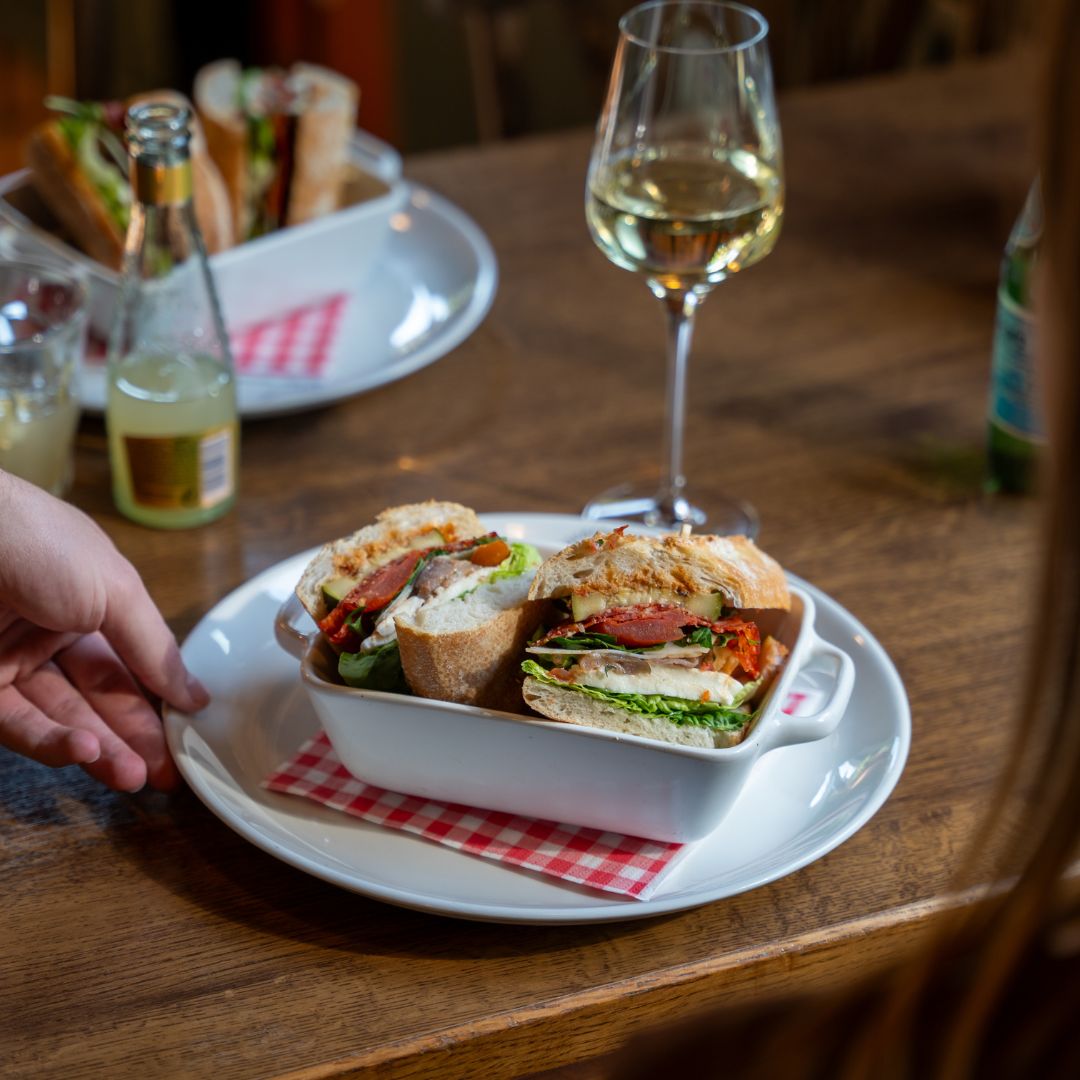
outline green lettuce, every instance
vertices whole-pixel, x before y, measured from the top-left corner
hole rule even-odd
[[[630,712],[652,717],[665,719],[679,726],[698,726],[723,731],[739,731],[754,719],[754,715],[741,711],[734,706],[749,698],[757,687],[757,681],[744,686],[735,703],[729,706],[711,702],[656,695],[617,693],[597,688],[567,683],[554,679],[541,665],[531,659],[522,662],[522,671],[544,683],[598,699]]]
[[[350,687],[400,693],[410,693],[402,669],[398,644],[395,640],[366,653],[341,653],[338,659],[338,672],[343,681]]]
[[[592,631],[587,631],[570,636],[550,638],[545,644],[551,647],[579,651],[594,649],[603,649],[639,653],[663,650],[667,644],[688,645],[699,645],[707,648],[720,647],[726,644],[737,635],[730,633],[715,633],[708,627],[697,627],[677,642],[645,646],[627,646],[619,644],[613,636]]]
[[[517,542],[510,542],[510,555],[500,563],[494,573],[487,579],[487,583],[492,583],[499,580],[518,576],[530,569],[539,566],[542,561],[541,557],[536,548],[529,544]]]

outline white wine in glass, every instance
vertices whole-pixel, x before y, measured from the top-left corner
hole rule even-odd
[[[706,524],[716,533],[755,535],[758,517],[751,506],[733,499],[712,499],[707,512],[687,501],[682,463],[686,375],[695,307],[717,283],[765,258],[778,239],[784,200],[780,139],[766,42],[768,27],[761,14],[739,4],[661,0],[634,8],[620,20],[620,39],[590,164],[586,192],[586,216],[593,239],[612,263],[642,275],[668,312],[669,333],[665,462],[667,479],[659,492],[638,493],[625,486],[604,494],[585,507],[587,517],[637,519],[667,528]]]

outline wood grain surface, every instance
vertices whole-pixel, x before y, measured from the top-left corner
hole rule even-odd
[[[894,795],[867,827],[815,865],[750,893],[658,920],[582,927],[519,927],[461,922],[386,906],[323,883],[263,854],[219,822],[192,794],[123,796],[105,791],[76,770],[52,771],[0,752],[0,1071],[4,1076],[509,1077],[549,1070],[610,1052],[632,1030],[710,1004],[846,979],[907,949],[936,908],[986,798],[1015,719],[1036,516],[1031,501],[987,499],[981,492],[984,415],[998,258],[1033,171],[1033,97],[1025,63],[1013,59],[797,93],[781,102],[790,195],[782,238],[769,260],[718,289],[701,310],[692,364],[686,467],[696,496],[730,490],[761,510],[763,547],[861,617],[894,658],[910,694],[915,735],[908,767]],[[407,173],[459,203],[489,235],[500,261],[500,290],[487,322],[450,356],[402,382],[318,412],[244,425],[241,504],[229,518],[204,530],[162,535],[120,520],[109,504],[106,447],[99,421],[83,421],[74,500],[99,520],[138,567],[179,636],[231,589],[288,555],[358,527],[384,506],[435,495],[486,510],[575,511],[588,497],[622,479],[656,477],[662,419],[663,315],[640,280],[609,265],[591,243],[583,221],[583,181],[591,135],[579,132],[407,161]]]

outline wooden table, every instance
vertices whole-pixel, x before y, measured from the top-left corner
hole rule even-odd
[[[763,265],[721,287],[701,311],[692,366],[687,469],[700,498],[725,489],[752,499],[762,513],[764,547],[860,616],[893,656],[910,692],[915,736],[907,770],[893,797],[863,831],[814,865],[757,891],[659,920],[583,927],[520,927],[462,922],[386,906],[325,884],[261,853],[222,825],[193,795],[111,794],[75,770],[54,772],[0,752],[0,1071],[6,1076],[312,1076],[507,1077],[554,1068],[606,1052],[643,1025],[708,1004],[836,981],[895,956],[936,908],[986,796],[1013,723],[1034,535],[1030,501],[985,498],[980,492],[983,421],[998,258],[1032,172],[1029,85],[1015,59],[800,93],[782,102],[790,198],[781,244]],[[490,318],[460,349],[408,380],[328,409],[245,426],[241,506],[225,521],[204,530],[165,536],[121,521],[109,505],[103,429],[92,419],[82,429],[74,500],[106,525],[181,636],[226,592],[288,555],[355,528],[386,505],[437,495],[485,509],[573,511],[592,494],[625,477],[656,476],[662,413],[662,314],[640,281],[610,266],[590,243],[581,212],[589,134],[581,132],[409,161],[408,173],[462,205],[488,233],[500,260],[501,286]]]

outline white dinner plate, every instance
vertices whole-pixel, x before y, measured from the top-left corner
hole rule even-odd
[[[714,833],[693,846],[649,900],[623,899],[464,854],[412,835],[370,824],[299,797],[266,792],[260,782],[317,731],[317,722],[300,682],[298,662],[276,646],[273,625],[279,606],[291,592],[313,551],[296,555],[263,572],[221,601],[194,629],[182,647],[185,660],[213,693],[212,704],[195,718],[169,711],[164,722],[170,746],[184,777],[207,806],[241,836],[290,865],[358,893],[410,908],[485,921],[533,923],[584,923],[641,918],[690,908],[755,888],[809,864],[842,843],[873,816],[892,791],[905,765],[910,739],[910,713],[903,685],[888,655],[865,627],[827,595],[793,577],[816,600],[818,634],[847,651],[855,663],[855,687],[848,710],[835,733],[823,740],[773,751],[758,762],[738,802]],[[558,548],[595,531],[596,523],[565,514],[482,514],[485,526],[513,539],[527,539],[541,547]]]
[[[238,405],[242,418],[282,415],[319,407],[403,378],[442,357],[466,339],[483,320],[494,298],[498,278],[496,258],[485,235],[463,211],[429,190],[411,183],[405,207],[391,218],[391,232],[378,267],[350,297],[322,378],[316,379],[245,376],[238,378]],[[105,376],[102,364],[86,364],[80,376],[80,398],[85,410],[102,413],[105,403]]]

